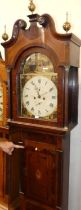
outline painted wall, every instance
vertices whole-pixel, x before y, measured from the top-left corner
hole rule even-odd
[[[71,140],[70,159],[70,166],[69,195],[69,210],[81,210],[81,53],[80,56],[80,60],[79,79],[79,110],[78,125],[71,133]],[[69,15],[69,22],[70,20],[72,26],[71,31],[73,33],[79,37],[81,40],[81,0],[60,0],[62,1],[56,0],[57,1],[52,0],[48,1],[49,0],[42,0],[44,1],[38,0],[34,0],[37,6],[36,12],[40,14],[40,15],[44,13],[49,13],[54,19],[56,27],[56,30],[61,33],[64,33],[62,26],[65,21],[66,11],[68,11]],[[2,34],[4,31],[4,26],[6,23],[7,31],[10,38],[11,36],[12,30],[14,22],[18,19],[27,19],[27,17],[26,17],[29,13],[28,8],[29,0],[20,0],[14,1],[8,0],[4,0],[1,2],[0,11],[0,42],[2,42],[2,37],[1,39]],[[4,52],[2,46],[0,49],[4,59]]]

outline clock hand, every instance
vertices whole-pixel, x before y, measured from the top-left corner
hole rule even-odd
[[[26,98],[30,97],[28,96],[37,97],[35,95],[28,93],[30,94],[23,96]]]
[[[37,106],[40,105],[43,101],[39,102],[35,105]]]
[[[35,83],[33,81],[30,83],[34,86],[38,96],[40,99],[39,90]],[[28,87],[25,89],[30,90]],[[27,94],[25,97],[27,97],[29,95]]]
[[[40,97],[45,95],[49,93],[49,92],[49,91],[42,94],[40,94]]]
[[[40,98],[39,90],[37,86],[36,87],[35,83],[33,83],[34,86],[38,96]]]
[[[46,94],[47,94],[53,90],[53,87],[49,89],[49,90],[39,96],[42,96]]]

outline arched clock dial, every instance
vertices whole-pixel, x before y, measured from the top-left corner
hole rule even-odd
[[[45,76],[35,76],[30,79],[30,80],[25,83],[23,90],[22,97],[22,101],[23,105],[25,108],[33,117],[38,118],[42,117],[46,117],[50,115],[55,111],[56,111],[57,105],[57,89],[55,84],[49,79]]]
[[[22,61],[20,66],[21,70],[22,68],[21,73],[19,78],[20,82],[20,91],[19,93],[20,97],[19,102],[20,102],[18,107],[21,107],[20,115],[26,119],[27,117],[30,118],[39,118],[57,121],[57,91],[57,80],[58,74],[54,72],[54,67],[52,62],[49,57],[48,58],[45,54],[38,52],[31,54]]]

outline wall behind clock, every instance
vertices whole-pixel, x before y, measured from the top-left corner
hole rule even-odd
[[[71,132],[71,140],[70,159],[70,167],[69,192],[69,210],[80,210],[81,208],[81,52],[80,55],[80,60],[79,79],[79,111],[78,124],[75,129]],[[57,1],[52,0],[48,1],[49,0],[40,1],[42,0],[34,0],[37,6],[36,12],[40,14],[40,15],[44,13],[48,13],[54,18],[56,27],[56,30],[61,33],[64,33],[62,26],[65,21],[66,17],[66,13],[68,10],[68,16],[69,20],[71,23],[72,27],[70,31],[76,35],[81,39],[81,0],[60,0],[62,1],[56,0]],[[7,33],[9,34],[9,38],[11,37],[13,25],[16,20],[19,19],[23,19],[27,20],[27,16],[29,13],[28,8],[29,0],[19,0],[15,1],[7,0],[3,0],[2,2],[1,0],[0,13],[0,42],[3,42],[1,37],[3,32],[4,32],[4,26],[6,23]],[[2,47],[0,47],[1,52],[4,59],[5,59],[4,51]]]

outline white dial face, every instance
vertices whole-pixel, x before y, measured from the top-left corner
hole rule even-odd
[[[50,79],[45,76],[40,76],[38,75],[33,77],[25,83],[25,85],[23,89],[22,97],[22,101],[23,105],[28,112],[33,116],[36,118],[43,118],[50,115],[54,112],[56,111],[57,107],[57,90],[56,86]]]
[[[1,86],[0,88],[0,120],[2,120],[3,114],[3,90]]]

